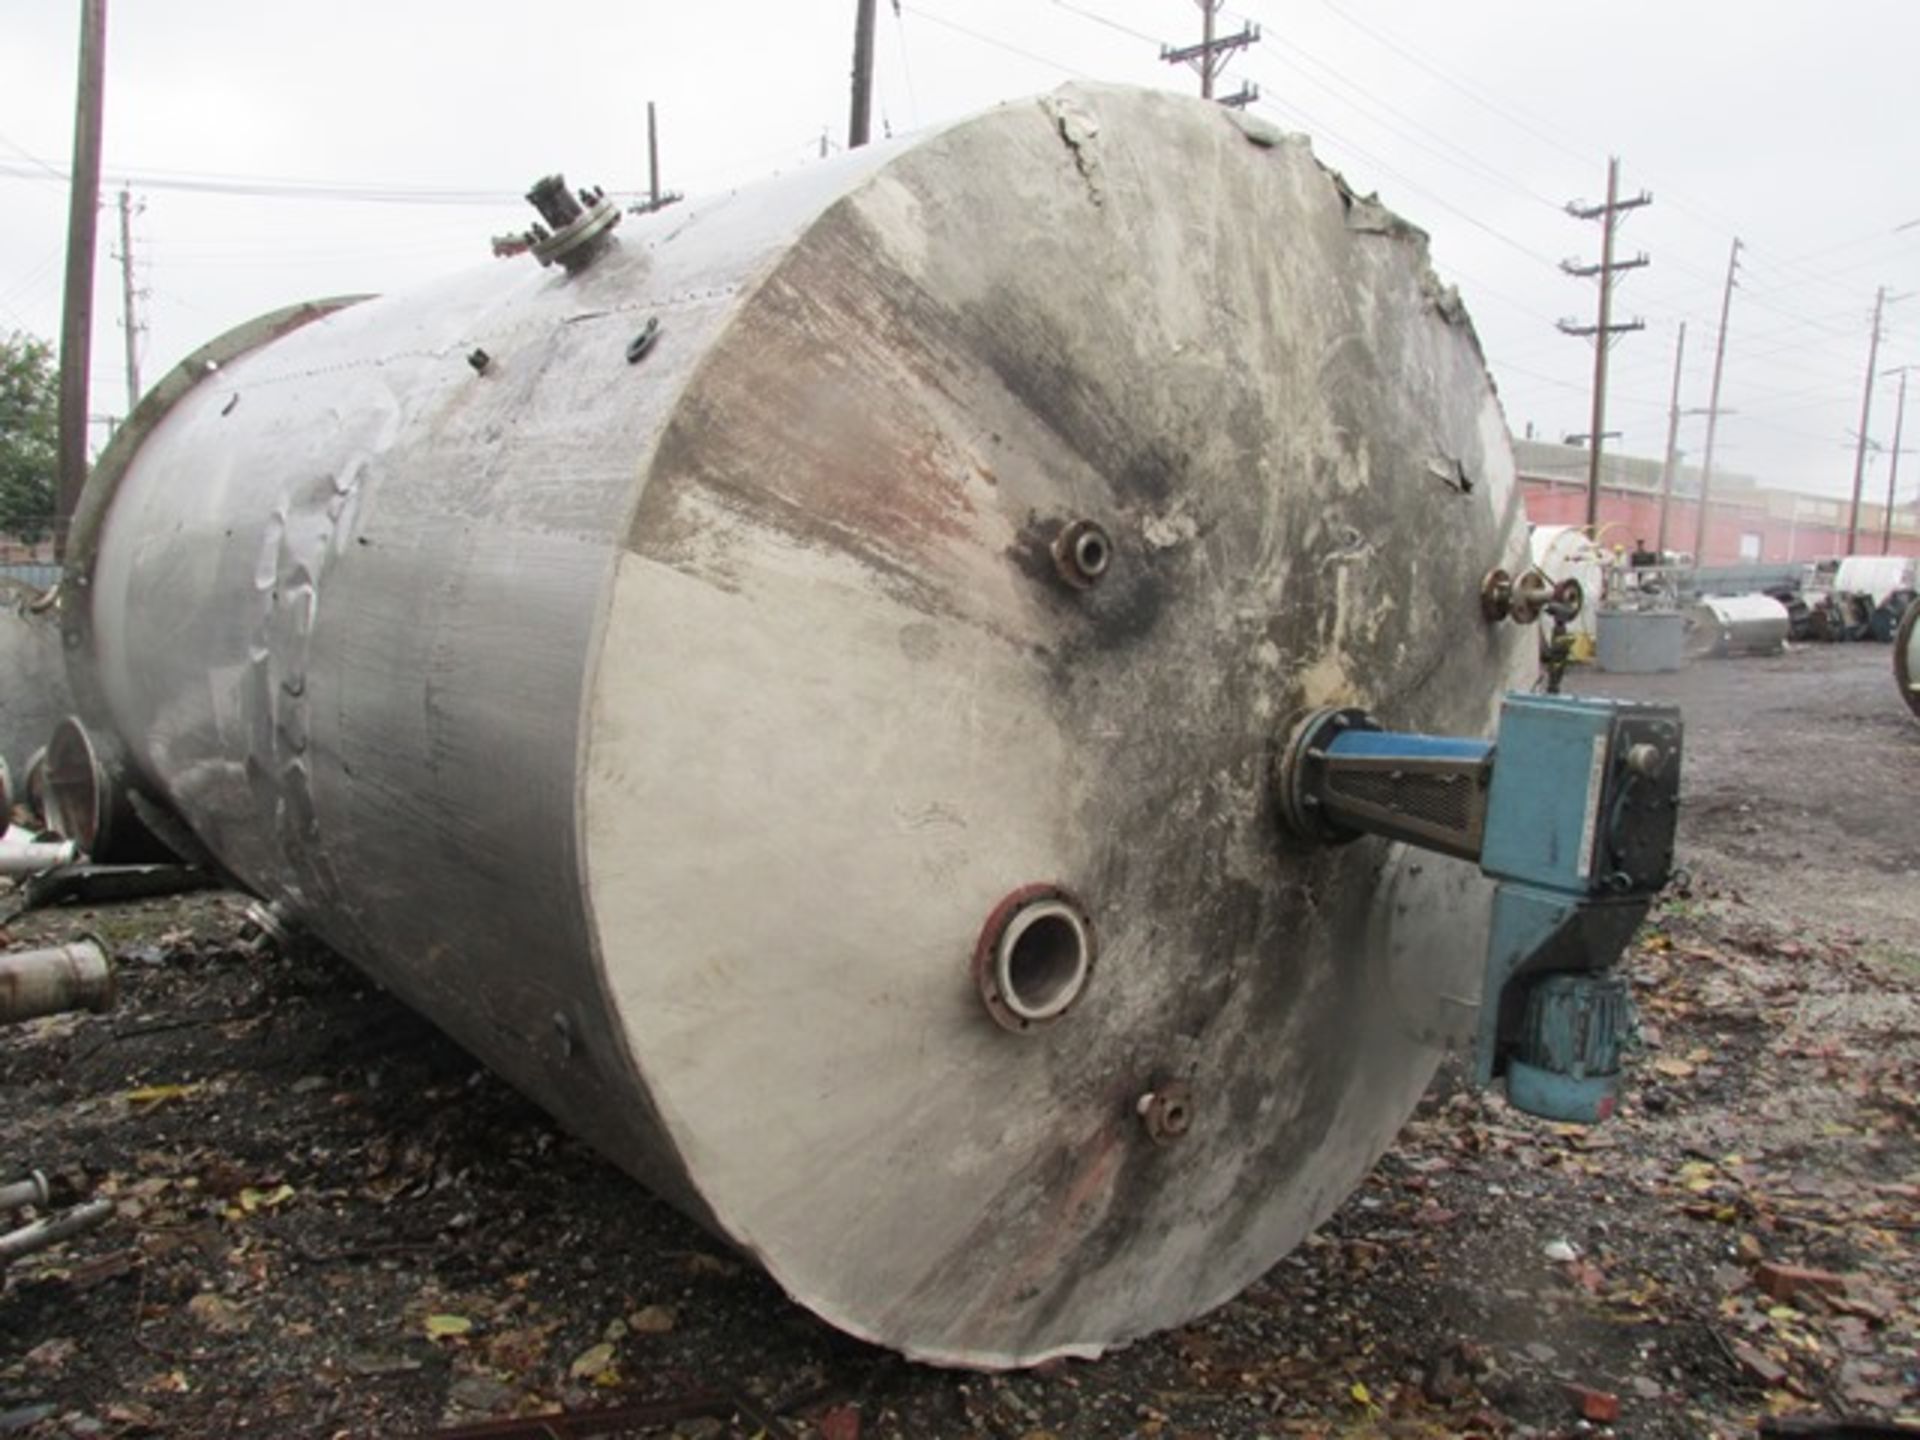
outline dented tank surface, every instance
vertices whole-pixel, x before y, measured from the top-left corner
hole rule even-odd
[[[1373,841],[1308,854],[1282,840],[1269,787],[1275,745],[1302,706],[1357,703],[1410,729],[1488,734],[1499,692],[1532,676],[1533,632],[1479,619],[1482,575],[1523,566],[1527,547],[1503,419],[1460,304],[1428,271],[1423,236],[1322,169],[1305,144],[1215,106],[1157,93],[1075,87],[716,198],[634,218],[577,276],[508,261],[406,295],[281,313],[210,347],[175,374],[101,467],[83,506],[69,625],[84,699],[211,852],[633,1172],[763,1264],[796,1300],[853,1334],[938,1362],[999,1368],[1098,1352],[1226,1301],[1303,1238],[1354,1186],[1410,1113],[1445,1045],[1471,1034],[1488,893],[1474,868]]]

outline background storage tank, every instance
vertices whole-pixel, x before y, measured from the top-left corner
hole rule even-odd
[[[1526,540],[1503,420],[1459,300],[1430,274],[1420,233],[1344,187],[1298,142],[1215,106],[1155,93],[1076,88],[639,221],[570,255],[578,273],[507,261],[405,296],[295,308],[217,341],[158,386],[100,464],[78,516],[67,623],[86,714],[118,737],[136,774],[241,881],[280,903],[624,1165],[761,1262],[797,1300],[851,1332],[935,1361],[996,1366],[1095,1352],[1216,1305],[1260,1274],[1340,1202],[1404,1122],[1447,1043],[1472,1033],[1488,888],[1473,867],[1375,842],[1308,850],[1283,839],[1270,787],[1276,745],[1303,706],[1358,703],[1411,728],[1487,734],[1499,693],[1533,675],[1534,634],[1479,618],[1482,575],[1525,565]]]
[[[1554,582],[1574,581],[1579,585],[1582,603],[1577,614],[1567,623],[1568,632],[1576,639],[1576,659],[1591,659],[1595,647],[1597,617],[1605,594],[1606,554],[1582,528],[1569,525],[1536,525],[1530,530],[1530,552],[1534,564]],[[1539,623],[1543,640],[1552,636],[1553,620],[1544,616]]]
[[[1710,596],[1701,598],[1684,610],[1687,651],[1693,657],[1776,654],[1784,648],[1790,635],[1790,615],[1786,604],[1764,593],[1733,596]]]
[[[48,596],[38,589],[14,580],[0,580],[0,709],[0,756],[13,780],[14,798],[25,797],[26,780],[36,754],[45,746],[57,723],[72,709],[61,639],[60,621]]]

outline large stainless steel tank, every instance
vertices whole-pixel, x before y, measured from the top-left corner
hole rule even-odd
[[[282,312],[213,345],[166,380],[94,478],[83,505],[69,624],[92,714],[119,735],[141,777],[243,882],[276,899],[622,1164],[762,1263],[798,1301],[851,1332],[937,1362],[1001,1366],[1092,1353],[1213,1307],[1261,1274],[1339,1203],[1404,1123],[1447,1040],[1471,1030],[1486,895],[1472,867],[1372,842],[1308,854],[1282,840],[1268,786],[1275,745],[1300,706],[1352,702],[1414,729],[1486,733],[1501,689],[1532,672],[1534,632],[1480,619],[1481,577],[1527,555],[1506,430],[1470,324],[1427,267],[1424,237],[1317,165],[1306,146],[1206,103],[1115,89],[1070,89],[732,194],[629,221],[600,260],[572,277],[515,259],[406,295]]]

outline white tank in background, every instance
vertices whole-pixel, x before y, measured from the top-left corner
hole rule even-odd
[[[1603,590],[1606,560],[1605,553],[1581,527],[1562,525],[1534,526],[1529,537],[1533,564],[1556,583],[1571,579],[1579,584],[1582,596],[1581,611],[1568,626],[1576,638],[1577,654],[1591,655],[1596,632],[1596,615]],[[1552,632],[1553,620],[1543,616],[1540,622],[1544,632]]]
[[[1786,646],[1792,624],[1787,606],[1770,595],[1757,594],[1705,597],[1685,611],[1687,649],[1691,656],[1776,654]]]
[[[1875,606],[1885,605],[1896,592],[1920,590],[1920,560],[1910,556],[1875,556],[1853,555],[1841,558],[1830,588],[1836,593],[1870,595]]]

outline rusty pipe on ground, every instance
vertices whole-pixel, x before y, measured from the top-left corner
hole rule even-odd
[[[29,1173],[26,1178],[0,1186],[0,1215],[29,1206],[44,1208],[48,1204],[50,1192],[46,1177],[38,1170]]]
[[[113,1213],[115,1205],[110,1200],[96,1199],[67,1209],[4,1234],[0,1234],[0,1266],[103,1224]]]
[[[100,1013],[111,1008],[114,998],[113,975],[103,945],[95,939],[85,939],[67,944],[0,955],[0,1024],[14,1023],[83,1007]]]

